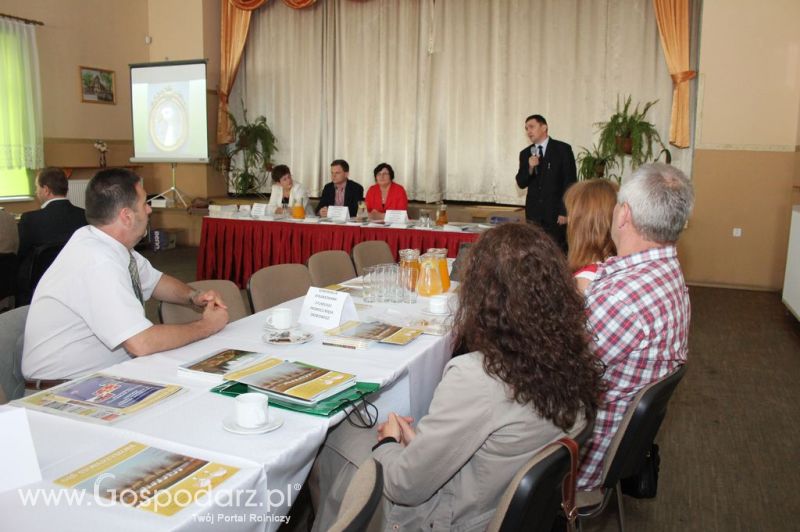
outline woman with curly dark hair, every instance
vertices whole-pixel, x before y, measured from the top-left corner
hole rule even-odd
[[[454,322],[455,345],[466,346],[468,353],[454,358],[447,364],[426,416],[412,429],[412,420],[393,414],[378,428],[377,443],[370,454],[383,465],[384,488],[381,518],[385,529],[398,524],[403,530],[436,529],[483,530],[490,521],[502,493],[518,470],[542,447],[565,434],[575,436],[595,414],[600,396],[602,369],[588,347],[582,298],[576,291],[561,251],[541,229],[531,224],[505,224],[486,232],[470,250],[458,292],[460,304]],[[318,509],[314,530],[325,530],[335,518],[343,492],[357,465],[369,456],[369,445],[375,442],[374,434],[342,424],[330,434],[315,466],[324,503]]]

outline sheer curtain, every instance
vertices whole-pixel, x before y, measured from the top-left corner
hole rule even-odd
[[[4,93],[0,101],[0,171],[25,168],[32,169],[44,167],[40,82],[38,55],[35,32],[35,26],[28,24],[0,17],[0,92]]]
[[[251,118],[264,113],[280,142],[276,161],[290,165],[296,178],[317,194],[328,179],[328,164],[335,158],[344,158],[351,164],[351,177],[365,185],[373,184],[372,169],[382,160],[391,163],[410,198],[432,202],[441,198],[519,204],[524,202],[524,192],[517,189],[514,179],[518,152],[529,143],[522,128],[525,117],[536,112],[547,117],[552,137],[571,143],[576,154],[581,146],[590,147],[597,137],[595,123],[611,116],[619,96],[633,95],[634,101],[660,100],[649,114],[667,143],[673,85],[662,54],[651,0],[492,0],[372,0],[368,2],[325,0],[299,12],[275,1],[254,13],[242,68],[231,97],[232,112],[241,115],[242,100]],[[691,160],[690,150],[673,150],[673,163],[687,171]]]

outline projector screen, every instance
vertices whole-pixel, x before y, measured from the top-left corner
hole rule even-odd
[[[208,163],[206,89],[206,60],[186,61],[134,64],[130,65],[131,93],[134,154],[130,162]]]

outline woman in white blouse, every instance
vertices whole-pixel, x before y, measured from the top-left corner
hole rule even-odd
[[[294,182],[289,167],[285,165],[276,165],[271,172],[271,178],[273,182],[270,198],[270,203],[275,209],[274,214],[291,213],[291,209],[298,201],[307,211],[308,201],[308,193],[301,183]]]

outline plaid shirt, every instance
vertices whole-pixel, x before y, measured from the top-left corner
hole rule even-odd
[[[642,387],[664,376],[686,361],[690,315],[690,302],[674,245],[619,257],[612,257],[599,267],[596,278],[589,286],[587,297],[588,327],[593,338],[595,352],[606,366],[604,377],[607,387],[595,424],[593,436],[583,456],[579,473],[578,488],[588,490],[598,487],[602,479],[604,457],[631,401]]]

